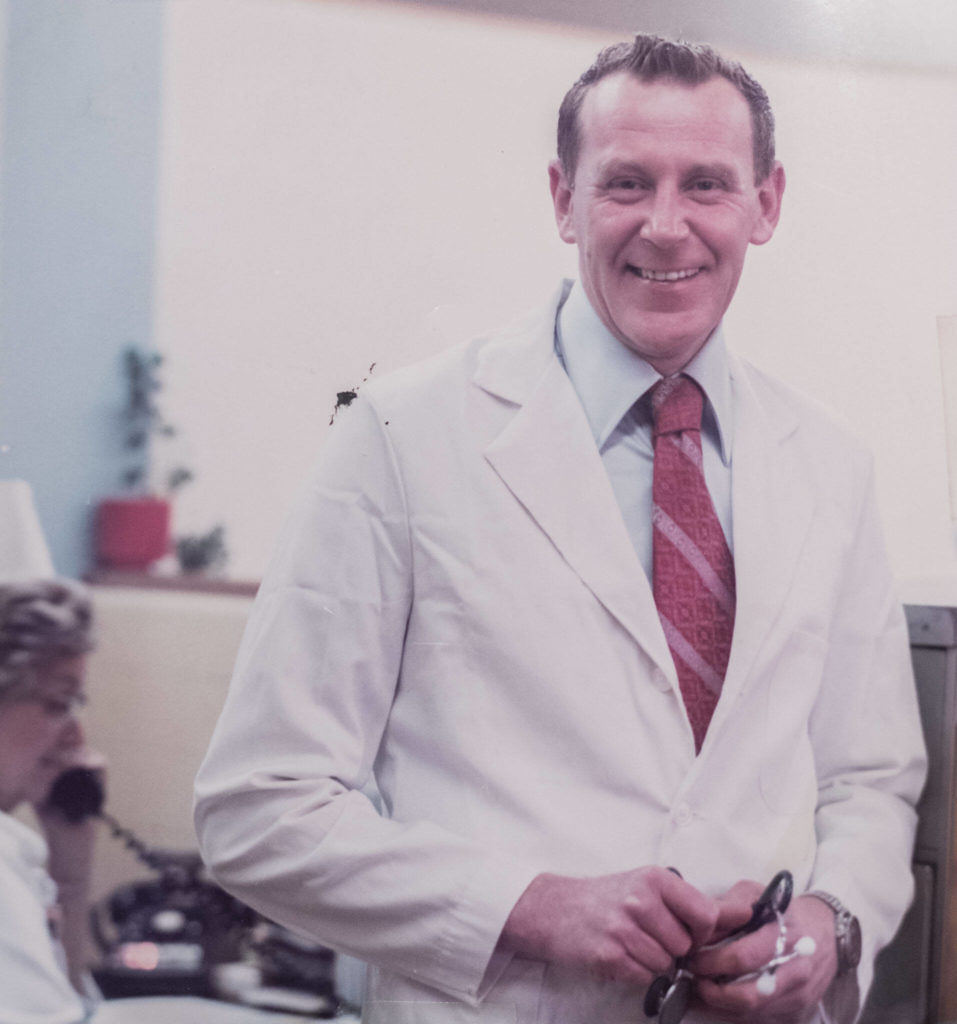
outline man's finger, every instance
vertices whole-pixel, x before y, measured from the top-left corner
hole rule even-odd
[[[773,922],[754,932],[719,947],[702,949],[694,955],[691,961],[691,968],[695,974],[707,977],[736,977],[758,969],[772,959],[780,932],[777,922]]]
[[[757,1019],[777,1019],[792,1010],[806,1009],[803,993],[807,979],[806,974],[798,965],[790,964],[781,967],[774,974],[774,990],[769,993],[761,992],[756,981],[719,983],[700,977],[696,983],[697,996],[710,1010],[731,1017],[742,1018],[753,1017],[757,1013]]]
[[[652,936],[644,930],[635,929],[621,941],[628,955],[632,960],[646,968],[652,976],[670,971],[673,967],[675,957]]]
[[[674,874],[667,872],[664,876],[661,887],[661,894],[664,904],[690,936],[690,942],[684,952],[689,948],[703,944],[713,932],[719,917],[720,908],[717,900],[706,895]]]
[[[719,916],[712,935],[707,940],[708,944],[719,941],[743,926],[751,919],[754,904],[761,896],[763,889],[756,881],[741,880],[725,893],[717,898]]]

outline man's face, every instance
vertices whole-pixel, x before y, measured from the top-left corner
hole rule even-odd
[[[573,186],[556,160],[549,169],[560,237],[578,246],[581,282],[595,311],[613,334],[665,375],[679,371],[696,353],[723,316],[737,287],[748,243],[760,244],[770,239],[778,219],[785,178],[779,164],[762,183],[755,185],[750,112],[746,100],[728,80],[718,77],[692,87],[668,78],[645,83],[624,72],[602,79],[586,93],[579,117],[581,145]]]

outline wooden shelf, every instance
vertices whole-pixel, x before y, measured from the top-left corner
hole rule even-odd
[[[221,578],[199,574],[157,574],[107,569],[96,569],[84,575],[84,581],[91,585],[177,591],[254,597],[259,587],[258,581]]]

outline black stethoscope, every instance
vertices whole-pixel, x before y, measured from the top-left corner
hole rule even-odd
[[[678,958],[671,973],[657,976],[646,991],[643,1007],[647,1018],[657,1017],[660,1024],[679,1024],[687,1011],[691,999],[694,975],[686,969],[686,958]],[[783,870],[776,874],[758,899],[752,905],[751,918],[743,925],[717,942],[703,948],[710,950],[720,948],[756,931],[779,918],[787,909],[793,893],[793,877],[789,871]]]

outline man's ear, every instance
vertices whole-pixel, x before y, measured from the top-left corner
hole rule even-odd
[[[574,244],[577,240],[574,233],[571,213],[573,197],[573,190],[566,178],[565,172],[560,160],[556,158],[550,162],[548,169],[550,186],[559,234],[563,241]]]
[[[764,181],[757,186],[760,214],[755,223],[750,240],[753,244],[764,244],[772,237],[780,216],[782,200],[786,182],[785,172],[780,162],[776,162]]]

